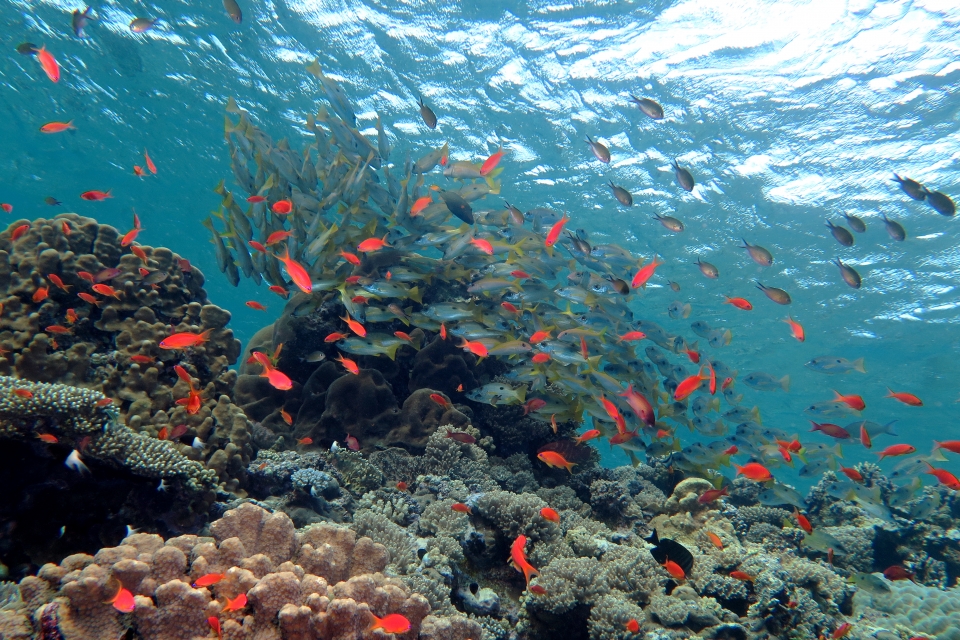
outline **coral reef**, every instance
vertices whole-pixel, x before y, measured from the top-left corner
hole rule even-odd
[[[126,537],[119,546],[101,549],[95,556],[77,554],[41,568],[37,576],[25,577],[18,585],[22,600],[0,611],[0,627],[7,638],[28,637],[23,631],[57,633],[65,640],[99,640],[117,637],[129,629],[145,640],[190,640],[210,635],[209,617],[219,617],[224,636],[231,639],[332,638],[340,640],[373,640],[379,633],[372,631],[373,617],[396,613],[408,618],[411,630],[397,637],[408,640],[422,636],[439,640],[464,640],[481,637],[479,625],[461,616],[437,617],[423,597],[407,590],[402,583],[381,573],[389,560],[386,549],[367,538],[357,538],[353,530],[326,524],[316,525],[297,532],[289,518],[246,503],[210,525],[210,537],[187,535],[165,540],[153,534],[136,534]],[[136,596],[133,613],[124,615],[106,602],[122,587]],[[235,612],[224,607],[224,602],[245,594],[247,604]],[[203,576],[218,574],[218,580],[208,587],[190,586]]]

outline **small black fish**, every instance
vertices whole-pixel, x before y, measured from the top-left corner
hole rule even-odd
[[[858,272],[853,268],[843,263],[840,259],[836,259],[835,263],[840,270],[842,278],[850,287],[857,289],[861,287],[862,280]]]
[[[926,191],[922,184],[914,180],[907,178],[902,178],[894,172],[894,181],[898,183],[903,191],[912,199],[920,201],[925,199],[926,195]]]
[[[72,27],[75,34],[78,38],[82,38],[86,37],[84,30],[85,27],[91,18],[90,13],[92,7],[88,6],[84,11],[74,10],[72,14]]]
[[[792,302],[790,295],[782,289],[774,287],[768,287],[757,281],[757,288],[761,290],[767,297],[777,304],[788,305]]]
[[[44,198],[44,202],[48,205],[53,206],[58,206],[62,205],[62,203],[52,196],[46,196],[48,197]]]
[[[423,103],[422,96],[417,100],[420,107],[420,114],[423,121],[430,129],[435,129],[437,125],[437,117],[431,108]]]
[[[848,247],[852,246],[854,243],[854,237],[847,229],[841,226],[834,225],[831,221],[827,220],[826,225],[830,230],[834,238],[842,245]]]
[[[666,538],[660,539],[655,529],[650,537],[644,539],[655,546],[650,553],[658,564],[663,565],[668,559],[674,562],[682,568],[685,575],[689,576],[693,566],[694,560],[692,553],[679,543],[671,539]]]
[[[866,228],[864,221],[860,218],[851,214],[841,213],[845,218],[851,230],[857,233],[861,233],[865,232]]]
[[[609,184],[616,199],[621,204],[628,207],[633,205],[633,199],[631,194],[625,189],[617,185],[610,181]]]
[[[28,42],[23,42],[16,47],[17,52],[22,55],[35,55],[39,49],[35,44]]]
[[[441,191],[440,194],[446,206],[451,213],[468,224],[473,224],[475,222],[471,206],[459,194],[448,191]]]
[[[956,209],[954,202],[946,195],[942,193],[934,191],[925,191],[927,201],[930,206],[941,215],[951,217],[955,215]]]
[[[586,140],[590,146],[592,152],[597,159],[602,163],[609,164],[611,160],[611,155],[609,149],[604,145],[602,143],[593,141],[591,137],[587,134]]]
[[[223,0],[223,6],[229,16],[235,23],[240,24],[242,23],[242,12],[236,0]]]
[[[653,100],[646,98],[639,98],[631,94],[631,102],[637,105],[642,112],[652,119],[657,120],[664,118],[664,112],[662,106]]]
[[[693,190],[695,183],[693,176],[687,169],[680,167],[676,159],[674,159],[671,165],[674,170],[676,179],[681,188],[689,192]]]
[[[885,214],[883,214],[884,223],[889,236],[896,241],[904,241],[906,237],[906,232],[902,225],[895,221],[889,220]]]

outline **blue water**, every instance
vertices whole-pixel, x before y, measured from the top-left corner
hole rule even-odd
[[[223,137],[223,105],[232,95],[275,140],[288,136],[296,149],[306,143],[302,117],[322,103],[318,86],[302,67],[316,56],[356,103],[360,127],[370,133],[379,111],[396,150],[416,156],[449,140],[454,160],[483,158],[504,141],[503,197],[525,210],[542,205],[570,212],[573,226],[588,229],[595,244],[613,240],[648,258],[657,254],[667,261],[634,304],[637,313],[693,340],[688,323],[698,319],[733,330],[733,343],[713,354],[743,374],[758,370],[793,378],[790,393],[754,391],[739,382],[745,405],[759,404],[765,424],[801,433],[810,428],[802,409],[832,396],[831,389],[864,395],[867,419],[883,423],[897,418],[902,439],[927,452],[932,438],[954,438],[959,365],[956,222],[909,198],[890,181],[893,171],[960,197],[960,103],[956,99],[960,73],[960,6],[952,2],[689,2],[519,3],[242,2],[244,24],[231,23],[218,3],[103,3],[82,41],[70,31],[70,12],[82,5],[56,2],[8,2],[0,6],[5,52],[0,58],[0,201],[15,205],[10,220],[56,214],[42,199],[54,195],[73,211],[128,230],[134,207],[143,221],[142,243],[170,247],[202,268],[211,300],[233,312],[232,328],[243,341],[280,312],[279,298],[245,280],[234,290],[219,273],[201,221],[220,202],[211,189],[231,173]],[[829,377],[807,370],[802,363],[821,354],[865,359],[868,373]],[[863,217],[869,228],[850,249],[840,246],[823,226],[826,218],[840,224],[842,210]],[[12,50],[24,39],[47,47],[63,65],[60,83],[49,83],[35,60]],[[663,103],[667,118],[655,124],[627,102],[629,92]],[[776,263],[763,270],[737,246],[741,237],[772,250]],[[753,279],[790,291],[793,305],[778,307],[754,289]],[[860,271],[864,287],[850,290],[830,263],[837,256]],[[668,166],[675,156],[699,183],[691,195],[679,189]],[[608,167],[596,162],[583,141],[585,134],[607,143],[614,159]],[[415,103],[421,93],[441,118],[436,132],[422,126]],[[146,147],[160,168],[158,176],[141,179],[131,174]],[[887,386],[920,395],[925,407],[912,408],[884,398]],[[907,228],[908,240],[897,244],[882,230],[881,213],[900,221]],[[605,184],[610,179],[632,191],[636,205],[619,208]],[[48,137],[37,130],[49,120],[73,120],[78,130]],[[674,235],[650,218],[654,212],[681,217],[687,229]],[[806,343],[794,342],[782,321],[789,312],[806,327]],[[134,16],[160,18],[154,30],[137,36],[126,27]],[[721,268],[720,280],[706,281],[693,264],[698,255]],[[674,299],[693,305],[689,320],[671,320],[665,310]],[[112,189],[114,199],[90,204],[77,196],[86,189]],[[722,294],[748,297],[756,307],[748,313],[723,304]],[[875,458],[859,447],[847,447],[846,463]],[[268,305],[266,315],[243,306],[248,299]],[[679,294],[665,286],[669,279],[682,284]],[[960,474],[960,462],[942,465]]]

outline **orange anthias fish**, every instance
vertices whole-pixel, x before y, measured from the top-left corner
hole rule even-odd
[[[459,345],[462,349],[480,357],[483,358],[488,356],[488,351],[486,346],[482,343],[478,341],[471,342],[463,338],[463,343]]]
[[[359,375],[359,367],[355,361],[351,359],[343,357],[342,353],[341,355],[334,359],[343,365],[346,370],[355,375]]]
[[[552,522],[556,523],[560,523],[560,517],[557,511],[549,507],[545,507],[540,510],[540,515],[545,519]]]
[[[247,603],[247,594],[241,593],[232,600],[228,598],[223,610],[225,612],[229,612],[238,611],[246,607]]]
[[[538,353],[532,357],[531,361],[536,364],[542,364],[548,362],[550,359],[550,355],[546,353]]]
[[[762,465],[754,462],[742,466],[734,464],[733,466],[737,469],[737,476],[742,475],[751,480],[759,482],[765,482],[773,479],[772,475],[768,469]]]
[[[529,342],[532,346],[540,343],[551,338],[550,331],[541,331],[534,332],[529,339]]]
[[[244,304],[252,309],[260,311],[266,311],[266,307],[262,304],[256,301],[248,301]]]
[[[632,618],[626,622],[625,626],[626,630],[630,633],[635,634],[639,633],[640,627],[638,620],[636,618]]]
[[[707,366],[710,372],[709,385],[708,389],[711,395],[715,395],[717,390],[717,380],[715,371],[711,363],[707,362]]]
[[[122,613],[131,613],[135,608],[135,601],[132,593],[127,589],[121,586],[117,594],[105,603],[112,604],[114,608]]]
[[[15,241],[22,237],[30,227],[26,223],[15,228],[11,234],[11,240]]]
[[[861,443],[864,447],[868,449],[872,448],[872,441],[868,432],[865,426],[865,422],[861,424],[860,431],[860,437]]]
[[[646,338],[646,334],[642,332],[638,331],[633,331],[625,334],[619,337],[618,342],[625,341],[629,342],[642,340]]]
[[[628,404],[635,415],[649,427],[654,427],[656,420],[653,407],[644,395],[633,390],[631,383],[625,392],[617,395],[625,398]]]
[[[411,208],[410,215],[412,216],[416,216],[432,203],[432,199],[430,195],[421,197],[416,200]]]
[[[723,543],[719,536],[715,533],[708,531],[707,530],[706,534],[711,542],[717,549],[721,550],[725,549]]]
[[[941,484],[953,490],[960,490],[960,479],[945,469],[939,469],[934,467],[928,463],[925,463],[929,469],[925,473],[932,475],[939,480]]]
[[[90,190],[82,193],[80,196],[83,199],[89,201],[101,201],[112,197],[110,189],[106,192],[98,190]]]
[[[461,513],[464,513],[472,515],[472,510],[469,505],[462,503],[458,502],[451,505],[451,510]]]
[[[171,350],[176,349],[184,349],[201,345],[207,342],[209,334],[211,330],[208,329],[199,334],[188,332],[177,333],[169,336],[160,342],[158,346],[163,349]]]
[[[290,231],[282,231],[276,231],[270,234],[267,238],[265,244],[266,246],[270,246],[279,243],[293,235]]]
[[[528,588],[529,588],[530,579],[535,576],[539,575],[538,570],[530,564],[526,557],[525,550],[527,539],[524,535],[519,535],[511,545],[510,559],[510,563],[517,571],[521,571],[524,575]]]
[[[809,534],[813,532],[813,528],[808,518],[799,512],[798,508],[794,507],[794,513],[795,519],[802,530]]]
[[[699,496],[697,501],[701,504],[708,504],[718,499],[723,496],[729,496],[728,487],[724,487],[720,489],[712,489],[704,491],[704,493]]]
[[[478,238],[474,238],[470,240],[470,243],[483,253],[487,255],[493,255],[493,248],[490,242],[484,239]]]
[[[143,230],[139,218],[135,212],[133,218],[134,223],[133,228],[124,235],[121,240],[121,246],[129,246],[136,238],[139,233]]]
[[[297,442],[300,445],[306,446],[308,445],[313,444],[313,442],[312,438],[308,437],[305,437],[298,439]]]
[[[75,310],[69,307],[66,312],[66,319],[68,323],[72,324],[77,322],[79,318],[78,317]]]
[[[738,580],[752,582],[755,578],[753,575],[737,570],[729,572],[729,576]]]
[[[268,355],[258,351],[254,351],[252,355],[256,360],[264,369],[260,376],[266,378],[270,385],[279,390],[284,391],[288,390],[292,388],[292,381],[287,375],[281,372],[273,366]]]
[[[338,254],[342,257],[348,262],[356,266],[360,265],[361,261],[359,257],[352,253],[341,250]]]
[[[225,573],[209,573],[197,579],[192,585],[194,588],[211,586],[219,582],[225,578]]]
[[[411,627],[410,621],[403,615],[396,613],[390,614],[380,618],[370,613],[374,620],[374,624],[370,628],[370,630],[381,629],[388,634],[403,634],[409,632]]]
[[[55,444],[59,442],[58,438],[55,435],[47,433],[38,433],[36,437],[43,442],[49,444]]]
[[[856,469],[842,466],[838,469],[843,473],[849,478],[855,482],[862,483],[864,479],[862,475]]]
[[[577,464],[567,461],[563,455],[555,451],[544,451],[538,454],[537,458],[552,468],[566,468],[572,475],[572,468]]]
[[[36,53],[37,58],[47,76],[52,82],[57,83],[60,78],[60,71],[59,66],[54,56],[47,51],[45,47],[41,47]]]
[[[285,410],[286,409],[281,408],[280,413],[282,420],[288,425],[292,426],[293,422],[293,418],[290,413]]]
[[[251,240],[247,243],[250,247],[262,253],[266,253],[266,247],[259,242]]]
[[[285,253],[283,257],[274,255],[274,257],[281,261],[284,265],[294,284],[304,292],[308,294],[312,292],[312,283],[309,275],[304,267],[290,257],[289,252],[289,247],[285,247]]]
[[[120,295],[118,291],[111,286],[101,283],[97,283],[99,284],[95,284],[90,288],[95,292],[105,296],[111,296],[120,299]]]
[[[144,155],[145,163],[147,167],[152,174],[157,174],[157,168],[155,164],[149,155],[145,148]]]
[[[631,283],[631,288],[636,288],[645,287],[647,283],[654,274],[657,267],[662,265],[663,263],[657,261],[656,257],[654,257],[653,261],[648,265],[641,267],[635,275]]]
[[[358,245],[357,250],[363,253],[374,252],[389,246],[386,242],[386,234],[381,238],[372,237],[365,240]]]
[[[133,173],[138,177],[142,178],[148,175],[146,171],[142,167],[138,165],[133,165]]]
[[[847,395],[840,394],[838,391],[834,390],[835,397],[834,401],[843,403],[847,405],[851,408],[857,411],[863,411],[865,408],[865,403],[863,399],[860,395],[853,394]]]
[[[360,337],[364,337],[367,335],[367,331],[361,323],[353,319],[347,313],[346,317],[339,318],[344,321],[348,326],[350,330]]]
[[[878,453],[879,457],[878,462],[886,457],[890,457],[906,455],[914,453],[916,449],[914,446],[906,444],[895,444],[887,447],[881,452]]]
[[[48,298],[49,296],[49,287],[38,287],[32,297],[33,302],[38,303]]]
[[[276,202],[271,206],[271,210],[275,213],[279,215],[287,215],[292,211],[293,205],[292,201],[288,199],[284,199]]]
[[[48,134],[59,133],[71,129],[77,129],[70,121],[65,123],[61,122],[48,122],[40,127],[40,132]]]
[[[218,640],[222,640],[222,630],[219,618],[215,616],[211,616],[206,619],[212,630],[216,632]]]
[[[268,290],[284,298],[288,298],[289,292],[284,288],[278,285],[271,285]]]
[[[692,375],[683,380],[677,387],[674,393],[674,399],[677,401],[681,401],[688,397],[700,387],[704,379],[701,367],[700,373]]]
[[[960,441],[938,441],[934,440],[934,449],[945,449],[953,453],[960,453]]]
[[[498,150],[489,156],[482,164],[479,172],[481,176],[485,177],[495,168],[505,153],[501,145]]]
[[[743,298],[737,297],[732,298],[724,296],[726,299],[725,304],[730,304],[740,309],[749,311],[753,309],[753,306],[750,302]]]
[[[805,338],[804,328],[800,323],[795,321],[790,316],[784,321],[790,326],[791,332],[794,338],[801,342],[804,342]]]
[[[578,444],[582,444],[587,441],[600,437],[603,434],[597,429],[591,429],[581,434],[573,440]]]
[[[55,274],[48,274],[47,279],[64,292],[68,292],[71,287],[70,285],[65,285],[59,276]]]
[[[662,565],[675,580],[685,580],[686,575],[682,567],[677,563],[667,558]]]
[[[551,227],[550,231],[549,231],[545,240],[545,246],[548,248],[552,247],[557,242],[565,224],[569,221],[569,217],[564,213],[563,217]]]
[[[887,398],[893,398],[901,402],[910,406],[922,406],[923,402],[916,396],[910,393],[902,392],[895,392],[888,388]]]

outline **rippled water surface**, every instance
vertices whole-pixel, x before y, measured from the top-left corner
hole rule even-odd
[[[743,374],[756,370],[793,378],[790,392],[765,393],[741,386],[747,403],[760,405],[765,424],[806,432],[805,406],[832,398],[831,389],[864,395],[868,420],[899,420],[899,431],[922,450],[954,429],[959,367],[957,222],[909,199],[890,179],[895,171],[955,197],[960,196],[960,39],[960,5],[950,0],[899,2],[850,1],[517,3],[501,2],[242,2],[244,22],[236,26],[215,2],[107,2],[96,6],[85,40],[73,36],[69,13],[82,5],[56,2],[5,2],[0,7],[6,53],[0,57],[0,200],[15,205],[14,218],[56,214],[42,199],[54,195],[69,209],[127,230],[134,206],[144,222],[143,242],[168,246],[187,256],[207,274],[210,299],[234,311],[233,327],[244,340],[270,319],[242,305],[252,298],[279,312],[278,300],[246,280],[235,291],[219,274],[201,221],[219,202],[211,187],[231,174],[223,138],[223,106],[232,95],[275,140],[287,136],[295,147],[307,144],[302,116],[321,105],[319,87],[303,66],[314,58],[342,84],[357,106],[360,128],[371,132],[379,111],[396,149],[416,157],[448,140],[455,160],[485,158],[501,140],[507,150],[502,197],[526,210],[540,205],[566,211],[596,244],[611,241],[666,261],[649,288],[634,299],[635,312],[693,340],[688,323],[698,319],[733,330],[733,342],[715,355]],[[803,362],[822,354],[865,359],[867,372],[830,377],[807,370]],[[57,85],[46,80],[34,58],[13,51],[24,39],[46,47],[60,60],[64,75]],[[839,245],[824,226],[826,218],[841,224],[841,211],[863,217],[868,228],[849,249]],[[629,104],[630,93],[654,98],[665,107],[666,119],[655,123]],[[754,279],[788,290],[794,299],[789,309],[775,305],[754,289]],[[772,250],[774,266],[759,268],[739,246],[741,237]],[[130,172],[146,146],[161,170],[156,178],[141,180]],[[692,194],[678,189],[669,165],[672,158],[691,170],[698,183]],[[832,262],[836,257],[857,268],[864,279],[860,291],[845,286]],[[920,395],[926,406],[912,409],[883,397],[888,386]],[[584,139],[587,134],[608,144],[614,158],[608,167],[595,161]],[[436,132],[424,128],[415,105],[421,94],[441,118]],[[37,128],[49,120],[73,120],[77,131],[46,137]],[[634,193],[633,208],[618,206],[606,184],[611,180]],[[807,327],[806,343],[792,341],[783,320],[790,313]],[[881,215],[901,221],[908,240],[895,243],[884,230]],[[137,36],[126,25],[136,16],[160,18],[154,30]],[[679,217],[687,230],[674,235],[651,218],[654,213]],[[83,203],[77,195],[87,189],[113,189],[112,201]],[[720,280],[705,280],[693,264],[698,256],[720,267]],[[665,312],[674,299],[693,305],[689,320],[670,319]],[[748,313],[723,304],[723,295],[748,297],[756,307]],[[669,279],[682,285],[678,294],[665,285]]]

